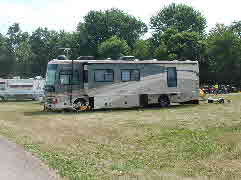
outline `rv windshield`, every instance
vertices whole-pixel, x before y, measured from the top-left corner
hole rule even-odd
[[[55,84],[56,76],[57,66],[59,65],[55,64],[48,64],[46,78],[46,85],[53,85]]]

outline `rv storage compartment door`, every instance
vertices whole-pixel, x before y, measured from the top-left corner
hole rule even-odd
[[[122,95],[104,96],[95,96],[94,99],[94,109],[109,108],[124,108],[135,107],[139,106],[139,95],[135,95],[137,94],[133,95]]]

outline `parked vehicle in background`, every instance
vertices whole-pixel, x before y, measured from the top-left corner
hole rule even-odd
[[[44,108],[48,110],[58,110],[67,109],[84,110],[88,108],[92,109],[115,108],[143,107],[151,105],[157,105],[161,107],[167,106],[171,103],[190,103],[199,104],[199,69],[197,61],[168,61],[146,60],[141,61],[129,60],[64,60],[54,59],[49,62],[47,68],[45,91],[45,99]]]
[[[19,100],[27,99],[38,100],[39,98],[44,96],[44,89],[45,79],[39,76],[36,76],[38,77],[27,79],[22,79],[19,77],[15,77],[12,79],[0,79],[0,101],[6,101],[10,99],[14,99]]]
[[[238,88],[231,85],[221,84],[215,87],[214,85],[206,85],[202,86],[201,90],[202,89],[206,94],[220,94],[235,93],[239,92]]]

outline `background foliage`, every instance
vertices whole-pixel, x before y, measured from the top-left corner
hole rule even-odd
[[[103,11],[89,11],[78,24],[77,29],[73,32],[67,32],[62,30],[56,31],[50,30],[45,27],[40,27],[30,33],[22,31],[20,26],[17,22],[10,26],[6,35],[0,34],[0,77],[11,77],[17,75],[24,77],[32,77],[38,75],[45,75],[47,62],[65,52],[59,48],[67,47],[72,48],[68,58],[73,59],[87,55],[94,56],[98,59],[108,58],[117,59],[121,56],[126,55],[132,55],[141,60],[149,60],[154,58],[160,60],[186,60],[186,59],[199,61],[200,69],[200,79],[202,83],[213,82],[232,84],[237,86],[241,86],[241,21],[237,20],[229,26],[218,24],[208,32],[206,29],[206,19],[198,10],[184,4],[177,4],[173,3],[160,9],[156,14],[151,17],[150,21],[148,38],[145,36],[148,31],[148,26],[142,20],[127,13],[119,9],[110,9]]]

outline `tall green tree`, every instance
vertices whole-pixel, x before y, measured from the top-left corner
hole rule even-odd
[[[175,34],[171,35],[169,39],[166,43],[169,53],[175,54],[177,55],[177,59],[183,59],[196,60],[200,60],[201,53],[204,45],[202,41],[200,40],[202,39],[198,33],[196,32],[190,32],[184,31],[186,32],[182,32]]]
[[[77,31],[76,31],[75,35],[77,42],[78,45],[77,46],[78,55],[83,56],[92,56],[96,54],[95,49],[96,51],[95,47],[94,38],[89,37],[88,32],[88,30],[86,28],[85,23],[82,23],[80,22],[77,27]]]
[[[139,59],[144,60],[150,59],[152,55],[151,53],[151,49],[149,40],[137,40],[134,45],[133,49],[132,50],[132,55]]]
[[[230,28],[232,31],[239,35],[240,38],[241,36],[241,21],[235,21],[231,24]]]
[[[30,41],[29,41],[32,53],[33,53],[33,68],[32,66],[33,73],[44,75],[46,71],[46,67],[48,62],[51,58],[50,56],[51,52],[51,49],[49,45],[50,35],[51,35],[47,28],[37,28],[32,34],[30,37]]]
[[[215,80],[222,82],[224,81],[227,82],[231,83],[232,82],[238,84],[236,85],[240,85],[241,73],[241,40],[238,34],[237,34],[224,26],[223,27],[223,29],[220,29],[222,26],[218,25],[210,32],[212,32],[209,36],[207,41],[208,45],[208,53],[210,66],[215,75]]]
[[[29,42],[29,34],[25,32],[20,34],[20,39],[18,43],[18,45],[15,50],[15,59],[16,57],[15,70],[17,72],[24,72],[29,75],[31,72],[31,68],[30,64],[31,64],[32,53]]]
[[[77,27],[81,27],[83,33],[83,24],[84,26],[84,32],[85,30],[87,37],[88,35],[88,47],[93,49],[93,52],[97,53],[97,48],[99,44],[100,44],[109,38],[113,36],[117,36],[121,39],[125,40],[130,47],[133,47],[134,44],[136,40],[137,40],[143,35],[147,32],[147,28],[146,24],[139,19],[135,18],[135,17],[128,14],[121,10],[117,9],[109,9],[111,10],[99,11],[91,11],[85,16],[84,17],[84,23],[79,23],[81,24]]]
[[[1,34],[0,35],[0,73],[1,77],[8,77],[13,71],[15,60],[11,53],[9,47],[8,49],[7,38],[5,37]]]
[[[121,56],[128,55],[129,50],[130,50],[126,41],[124,40],[119,39],[117,36],[113,36],[105,41],[99,45],[98,50],[99,53],[101,57],[116,59],[120,57]]]
[[[174,28],[175,29],[179,32],[187,31],[189,32],[193,32],[204,33],[204,31],[206,27],[206,20],[202,14],[197,10],[187,5],[183,4],[177,4],[173,3],[167,6],[166,6],[158,11],[156,15],[152,16],[150,20],[150,24],[151,28],[154,32],[154,34],[158,34],[163,32],[170,28]]]
[[[6,34],[5,41],[5,45],[2,50],[3,56],[5,59],[9,61],[9,66],[10,64],[11,68],[9,68],[9,73],[8,71],[9,76],[10,74],[13,75],[13,74],[17,75],[16,72],[18,68],[17,67],[17,57],[16,50],[17,50],[19,46],[21,41],[25,38],[26,34],[21,31],[20,26],[18,23],[13,23],[8,29],[7,36]],[[6,67],[5,65],[6,69],[8,69],[7,67]]]
[[[155,51],[155,57],[159,59],[176,59],[183,60],[187,59],[192,60],[196,60],[201,61],[203,57],[205,50],[205,44],[204,37],[197,32],[190,32],[186,31],[180,32],[173,28],[169,28],[161,34],[159,36],[157,39],[152,38],[152,46],[154,47]]]
[[[154,53],[154,57],[159,60],[171,60],[176,59],[176,55],[172,53],[169,54],[167,47],[164,43],[162,43],[155,49]]]
[[[205,36],[206,19],[199,11],[187,5],[183,4],[177,4],[173,3],[159,10],[156,15],[151,17],[150,24],[152,31],[152,45],[155,50],[155,57],[161,59],[180,59],[201,60],[203,56],[204,46],[203,40]]]
[[[68,58],[71,59],[76,59],[78,55],[78,50],[77,52],[78,46],[78,34],[75,32],[68,32],[61,30],[60,32],[52,31],[50,31],[50,36],[49,40],[48,45],[51,50],[50,55],[50,59],[54,58],[61,54],[65,54],[67,57],[67,55],[64,51],[64,48],[70,48],[70,51],[68,52]]]
[[[14,57],[15,50],[19,44],[20,40],[21,32],[20,25],[17,23],[15,23],[8,28],[7,37],[7,47]]]

